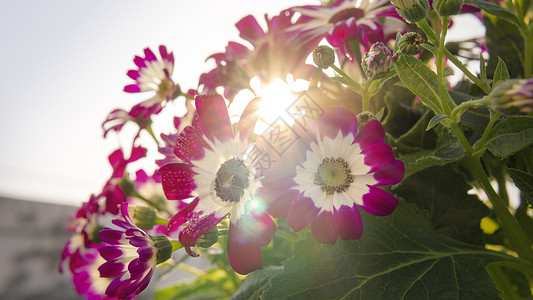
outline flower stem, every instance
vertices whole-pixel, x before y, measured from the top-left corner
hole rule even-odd
[[[443,47],[443,54],[467,76],[473,82],[487,94],[489,93],[491,89],[488,83],[484,82],[468,70],[464,64],[458,59],[445,47]],[[433,30],[428,24],[426,18],[416,23],[416,24],[426,35],[429,41],[436,47],[440,47],[440,43],[439,39]]]
[[[533,35],[526,33],[525,32],[524,37],[524,78],[531,78],[533,74]]]
[[[444,75],[444,57],[445,41],[449,20],[449,16],[444,16],[442,19],[442,27],[438,50],[437,55],[437,78],[438,84],[439,96],[441,100],[441,107],[442,111],[449,115],[455,106],[454,102],[451,99],[447,91],[447,83],[446,79]]]
[[[353,90],[359,93],[362,93],[363,89],[360,84],[355,81],[347,74],[341,69],[335,66],[336,65],[331,65],[331,69],[332,68],[340,75],[346,80],[346,84]]]
[[[533,264],[533,251],[531,247],[531,243],[520,225],[510,212],[501,197],[494,190],[481,164],[480,160],[470,156],[466,156],[464,160],[465,165],[468,167],[474,177],[481,185],[492,204],[497,216],[501,223],[502,228],[509,239],[514,249],[522,259],[524,259]]]
[[[362,111],[370,111],[370,99],[372,95],[371,94],[369,90],[369,86],[371,85],[372,81],[373,80],[366,80],[364,84],[362,94]]]

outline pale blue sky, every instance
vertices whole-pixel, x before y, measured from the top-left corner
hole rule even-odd
[[[65,203],[76,205],[87,199],[91,193],[98,193],[110,174],[106,156],[118,146],[118,141],[113,134],[106,141],[102,137],[101,123],[112,109],[119,107],[127,109],[149,96],[122,93],[123,85],[131,83],[125,72],[133,66],[132,58],[148,46],[155,50],[159,44],[164,44],[175,53],[176,63],[173,78],[184,88],[195,87],[200,74],[212,68],[204,59],[213,53],[222,51],[229,40],[240,40],[233,24],[249,13],[262,21],[264,13],[277,14],[282,9],[299,4],[316,4],[317,0],[274,1],[218,0],[190,1],[102,1],[33,0],[29,1],[0,1],[0,82],[1,86],[0,135],[0,196]]]

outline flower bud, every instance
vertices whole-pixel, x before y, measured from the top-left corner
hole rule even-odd
[[[377,42],[372,45],[370,49],[365,55],[362,61],[362,68],[367,78],[372,79],[378,79],[386,76],[387,73],[392,64],[395,62],[398,56],[397,54],[393,54],[391,50],[381,42]]]
[[[533,112],[533,79],[512,79],[501,83],[488,95],[491,101],[491,107],[496,111],[506,114],[524,114]]]
[[[313,51],[313,60],[314,62],[319,68],[326,69],[333,65],[335,61],[335,55],[334,51],[331,47],[323,45],[316,47]]]
[[[460,12],[463,2],[463,0],[434,0],[432,5],[434,10],[441,16],[449,16],[458,14]]]
[[[218,230],[217,225],[210,230],[198,238],[195,244],[197,247],[206,248],[210,247],[218,241]]]
[[[150,237],[154,242],[157,249],[156,259],[156,263],[158,264],[164,262],[169,259],[172,255],[172,244],[168,238],[168,237],[162,234],[152,236],[151,234]]]
[[[421,52],[422,48],[421,44],[423,43],[423,39],[418,33],[414,32],[409,32],[405,34],[399,39],[398,46],[399,52],[405,55],[415,55]]]
[[[425,18],[427,15],[429,8],[428,0],[391,0],[395,7],[397,12],[401,16],[409,23],[415,23]]]
[[[155,223],[157,216],[156,211],[152,207],[142,206],[130,206],[129,209],[133,211],[128,212],[132,218],[133,222],[140,228],[144,230],[151,230]]]
[[[358,128],[361,129],[368,123],[373,120],[377,120],[377,118],[372,112],[368,111],[363,111],[357,115],[358,123]]]

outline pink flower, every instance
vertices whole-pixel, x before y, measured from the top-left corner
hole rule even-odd
[[[391,146],[383,142],[385,133],[381,124],[374,119],[358,131],[358,120],[352,112],[340,107],[326,109],[322,117],[308,121],[304,131],[297,122],[293,128],[302,139],[290,149],[290,153],[284,154],[278,165],[265,173],[263,196],[269,200],[269,212],[276,217],[285,217],[293,230],[300,231],[310,224],[313,236],[319,243],[335,244],[339,236],[344,240],[359,239],[364,231],[359,208],[364,210],[372,215],[379,216],[387,215],[393,212],[398,203],[397,198],[378,187],[389,186],[400,182],[404,175],[404,166],[402,162],[395,159]]]
[[[136,123],[139,127],[139,131],[146,128],[150,127],[152,122],[150,113],[142,104],[135,105],[130,111],[126,111],[122,109],[115,109],[109,113],[106,119],[102,124],[102,128],[104,129],[104,139],[110,131],[119,132],[122,128],[127,122],[132,122]],[[136,137],[133,142],[135,142]]]
[[[257,75],[263,83],[268,83],[277,77],[285,81],[288,74],[293,74],[295,79],[303,77],[307,79],[312,71],[305,63],[305,59],[318,43],[321,38],[302,40],[299,35],[288,31],[294,25],[291,19],[295,13],[287,10],[281,12],[278,16],[270,17],[265,17],[268,29],[267,31],[263,30],[255,18],[250,15],[241,19],[236,25],[241,37],[250,43],[254,47],[251,49],[237,42],[229,42],[224,53],[214,53],[209,58],[214,59],[217,66],[212,70],[201,75],[199,83],[203,88],[203,92],[215,92],[216,87],[223,86],[225,99],[232,100],[241,89],[251,89],[250,80]]]
[[[274,222],[264,211],[262,204],[255,196],[256,191],[260,184],[259,179],[255,178],[251,159],[247,154],[250,147],[250,141],[257,119],[258,100],[253,100],[244,111],[234,134],[224,99],[218,95],[206,95],[196,97],[196,107],[199,121],[196,128],[187,126],[178,136],[174,150],[175,155],[185,162],[165,165],[161,170],[163,188],[168,200],[180,200],[194,197],[193,201],[175,215],[171,220],[168,227],[169,232],[179,231],[179,240],[191,256],[197,256],[191,249],[199,238],[215,226],[231,212],[228,242],[228,258],[231,265],[237,273],[244,274],[262,268],[261,247],[269,244],[276,229]]]
[[[332,6],[311,5],[296,7],[289,9],[302,15],[296,24],[287,30],[298,33],[307,39],[313,39],[325,37],[332,46],[344,48],[346,53],[350,53],[348,42],[352,40],[356,39],[368,49],[374,42],[383,41],[394,38],[396,32],[403,30],[405,24],[388,0],[338,0]],[[385,21],[381,21],[380,18],[385,18]]]
[[[103,263],[98,269],[100,273],[100,277],[112,279],[106,289],[105,294],[109,297],[116,297],[120,299],[129,299],[143,291],[148,285],[155,269],[156,265],[170,259],[172,252],[172,244],[165,235],[149,235],[144,231],[136,226],[131,219],[128,212],[128,203],[121,204],[121,214],[122,218],[113,220],[114,228],[107,227],[101,230],[99,236],[101,240],[108,244],[99,248],[99,253],[107,262]]]
[[[168,53],[165,45],[160,45],[159,50],[161,60],[158,60],[154,53],[148,48],[144,49],[145,58],[135,55],[134,62],[138,68],[137,70],[128,70],[127,75],[136,82],[135,83],[125,86],[124,91],[131,93],[153,91],[157,94],[149,99],[139,104],[146,109],[149,115],[158,113],[165,102],[171,100],[175,89],[175,85],[171,78],[174,66],[174,57],[172,52]]]

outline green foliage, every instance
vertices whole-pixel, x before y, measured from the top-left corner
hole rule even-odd
[[[333,246],[317,244],[311,237],[296,244],[294,257],[282,263],[285,269],[271,279],[271,285],[262,295],[262,299],[498,299],[498,293],[485,269],[487,264],[494,261],[513,260],[508,256],[458,242],[438,234],[433,229],[426,215],[413,206],[402,201],[396,211],[390,216],[377,218],[364,213],[363,220],[365,227],[363,237],[358,241],[339,241]]]
[[[429,213],[432,227],[439,233],[463,242],[468,243],[483,245],[484,243],[480,226],[481,219],[489,215],[489,209],[475,196],[467,193],[470,188],[462,175],[456,172],[449,165],[444,167],[434,167],[428,168],[405,179],[399,186],[394,189],[394,192],[409,202],[414,204],[419,208]]]
[[[254,272],[247,277],[241,286],[237,291],[230,299],[231,300],[259,299],[260,294],[270,285],[269,279],[283,270],[283,267],[279,266],[270,266]]]
[[[518,188],[520,189],[521,193],[522,200],[525,200],[529,205],[533,205],[533,176],[521,170],[517,169],[509,168],[508,171],[509,174]]]
[[[527,147],[533,143],[533,117],[525,116],[510,116],[499,122],[493,129],[486,146],[489,151],[497,157],[504,158],[509,156]]]
[[[504,61],[499,58],[498,57],[498,62],[494,73],[493,82],[493,87],[497,86],[500,83],[504,81],[509,79],[510,77],[507,67]]]
[[[483,19],[486,29],[486,40],[485,40],[489,55],[489,60],[487,68],[488,74],[494,74],[499,59],[503,60],[506,64],[510,77],[513,78],[521,77],[523,73],[523,68],[522,66],[524,58],[523,53],[524,41],[515,25],[505,20],[485,15]]]
[[[437,112],[441,112],[436,74],[424,63],[412,56],[404,55],[400,55],[395,65],[399,77],[402,82],[411,92],[417,96],[427,105]]]

